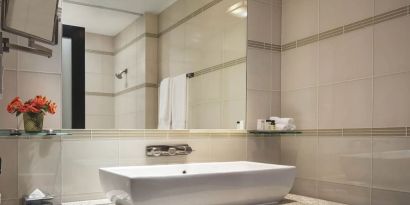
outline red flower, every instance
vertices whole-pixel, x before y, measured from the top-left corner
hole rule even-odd
[[[37,96],[32,100],[31,104],[36,107],[40,108],[44,107],[47,103],[47,98],[42,96]]]
[[[49,105],[48,112],[51,114],[55,114],[56,113],[57,105],[54,103],[50,103]]]
[[[10,113],[13,113],[19,111],[19,110],[23,105],[23,104],[19,97],[14,98],[10,103],[9,103],[7,107],[7,111]]]

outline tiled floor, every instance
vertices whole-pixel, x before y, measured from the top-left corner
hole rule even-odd
[[[344,205],[340,203],[339,203],[322,200],[303,196],[291,194],[288,194],[285,198],[285,199],[280,202],[279,205]],[[107,199],[103,199],[99,200],[81,201],[75,202],[71,202],[63,203],[63,205],[114,205]],[[269,204],[264,204],[267,205]]]

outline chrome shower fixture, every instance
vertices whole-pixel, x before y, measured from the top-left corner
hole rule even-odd
[[[128,73],[128,69],[127,68],[125,69],[119,73],[115,73],[115,77],[118,79],[122,79],[123,78],[123,74],[127,74]]]

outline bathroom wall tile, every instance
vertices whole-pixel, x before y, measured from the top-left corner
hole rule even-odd
[[[85,35],[85,48],[88,49],[100,51],[111,52],[115,51],[114,50],[114,44],[113,46],[114,41],[113,37],[99,34],[90,33],[86,32]]]
[[[319,183],[315,180],[306,179],[296,177],[293,186],[290,192],[290,193],[300,195],[317,198],[317,183]]]
[[[373,27],[367,27],[369,28],[362,29],[324,40],[319,43],[319,83],[322,84],[332,83],[355,79],[367,77],[371,76],[373,72]]]
[[[312,180],[317,178],[318,167],[316,165],[318,162],[317,154],[318,152],[317,136],[306,136],[302,135],[294,136],[288,136],[286,135],[281,137],[281,153],[280,164],[288,165],[292,165],[297,167],[297,176],[306,179],[312,179]]]
[[[367,128],[372,126],[372,79],[366,79],[362,80],[358,80],[339,84],[319,87],[319,128],[323,129],[340,128]]]
[[[18,197],[29,194],[37,188],[41,189],[43,191],[56,196],[61,196],[61,148],[61,141],[57,138],[53,139],[18,139]]]
[[[375,0],[375,13],[376,15],[382,13],[390,11],[404,6],[410,5],[410,0],[391,0],[387,1],[383,0]]]
[[[286,51],[282,53],[282,57],[281,61],[282,65],[281,71],[282,79],[282,90],[292,90],[297,89],[304,88],[316,85],[317,72],[318,64],[318,43],[314,43],[302,47]]]
[[[16,71],[10,70],[6,70],[3,77],[4,81],[3,83],[4,88],[3,93],[3,97],[0,101],[0,107],[4,109],[0,109],[0,128],[3,129],[9,129],[13,128],[14,129],[16,128],[18,124],[17,125],[18,118],[13,114],[8,113],[6,109],[5,109],[10,102],[17,96],[18,96],[17,87],[17,75]]]
[[[120,166],[128,166],[143,165],[162,164],[166,164],[167,162],[167,157],[150,158],[145,156],[145,147],[149,145],[158,145],[166,143],[164,139],[159,138],[157,139],[153,139],[139,140],[141,139],[133,140],[121,140],[119,143],[119,162]]]
[[[209,102],[211,103],[206,103],[202,104],[198,107],[199,111],[197,117],[198,115],[197,123],[197,127],[194,128],[213,129],[217,129],[221,127],[221,122],[222,104],[219,102]]]
[[[88,73],[102,73],[101,69],[102,67],[102,61],[103,55],[94,53],[86,52],[85,53],[85,72]]]
[[[62,104],[61,99],[61,76],[56,74],[48,74],[25,72],[19,72],[17,78],[17,82],[25,82],[18,84],[18,94],[24,101],[34,97],[37,95],[42,95],[46,96],[51,100],[57,104],[57,111],[55,115],[47,115],[44,119],[44,129],[51,128],[56,129],[61,128],[61,115],[62,117],[61,108]]]
[[[144,108],[145,114],[145,129],[155,129],[157,128],[158,120],[158,89],[156,88],[146,88],[144,89],[145,95],[145,105],[144,103],[145,110]]]
[[[300,129],[316,129],[318,125],[317,118],[318,120],[317,99],[318,94],[316,88],[309,88],[293,91],[281,92],[281,116],[286,117],[290,117],[296,119],[296,126]]]
[[[220,162],[225,161],[242,161],[246,160],[247,156],[246,151],[247,142],[246,137],[225,137],[223,136],[219,137],[215,136],[210,138],[211,140],[210,144],[211,146],[211,151],[212,161]],[[229,147],[229,151],[227,151],[227,147]]]
[[[0,176],[0,192],[2,195],[2,200],[18,198],[18,159],[17,160],[18,152],[18,146],[17,139],[0,139],[0,154],[2,161],[2,172]]]
[[[287,0],[282,2],[282,44],[284,44],[318,33],[319,21],[318,17],[319,5],[318,0]]]
[[[150,33],[158,34],[158,15],[146,12],[145,14],[144,12],[145,26],[145,32]]]
[[[18,59],[17,54],[18,56],[18,51],[11,49],[10,49],[8,53],[4,54],[3,57],[2,62],[5,69],[16,70],[17,70],[18,66]],[[1,34],[3,34],[3,38],[9,38],[9,42],[12,43],[17,43],[17,36],[12,34],[6,33],[5,32]]]
[[[227,24],[225,30],[224,28],[223,49],[223,62],[226,62],[240,58],[245,57],[247,54],[246,44],[247,40],[247,24],[246,19],[244,19],[238,23],[232,24]]]
[[[275,74],[277,74],[277,70],[278,69],[273,69],[272,63],[272,57],[271,52],[265,50],[253,48],[248,48],[247,61],[247,88],[249,89],[268,90],[272,90],[273,80],[273,74],[274,70],[276,71]]]
[[[252,136],[252,135],[248,138],[247,147],[247,160],[250,161],[260,162],[264,163],[279,164],[280,160],[280,151],[281,141],[280,137],[260,137]]]
[[[85,127],[89,129],[96,129],[101,128],[110,129],[114,129],[115,127],[115,115],[113,114],[111,115],[86,115],[86,123]]]
[[[318,176],[319,180],[323,181],[362,186],[369,187],[371,186],[371,144],[371,137],[348,136],[320,136],[318,140]]]
[[[186,156],[178,156],[170,158],[169,159],[169,163],[187,163],[208,162],[212,162],[213,160],[211,150],[211,140],[208,135],[207,137],[206,135],[201,137],[197,136],[193,138],[191,137],[183,139],[171,139],[167,141],[167,143],[172,144],[187,144],[192,147],[194,151],[190,154]]]
[[[98,169],[102,167],[116,166],[120,165],[118,164],[119,150],[118,141],[106,140],[95,140],[91,141],[87,140],[80,140],[76,141],[62,141],[62,167],[63,185],[62,189],[64,197],[69,197],[75,195],[91,195],[102,192],[99,178]]]
[[[333,201],[336,201],[340,203],[353,204],[370,204],[370,189],[368,188],[357,186],[347,185],[332,183],[323,182],[319,182],[318,185],[318,197],[322,199]]]
[[[185,5],[186,7],[185,1],[177,1],[169,7],[161,13],[160,12],[159,19],[159,30],[160,32],[163,31],[171,26],[180,20],[185,17],[185,12],[181,12],[181,11],[185,11]]]
[[[85,98],[85,105],[86,103],[85,113],[88,115],[114,115],[114,98],[112,97],[98,96],[86,95]]]
[[[201,90],[200,94],[202,103],[203,102],[208,102],[221,100],[222,96],[222,86],[221,88],[222,80],[222,71],[215,71],[199,76],[201,84]]]
[[[406,126],[410,126],[410,109],[408,105],[410,104],[410,94],[406,91],[410,86],[410,72],[406,73],[378,77],[374,79],[374,104],[373,127],[387,127]]]
[[[271,99],[271,92],[267,91],[249,90],[248,89],[247,96],[247,121],[246,119],[247,124],[246,128],[251,130],[256,128],[257,119],[266,119],[270,117],[271,105],[270,101]]]
[[[410,192],[410,175],[408,171],[407,171],[410,167],[410,163],[408,159],[408,151],[410,148],[410,137],[404,137],[392,136],[380,137],[378,136],[373,138],[373,186],[374,188],[391,190],[393,191]]]
[[[270,116],[281,116],[281,92],[279,91],[274,91],[272,92],[271,93],[271,97],[270,101],[271,107]]]
[[[407,205],[410,200],[410,193],[406,192],[401,192],[393,191],[378,189],[372,189],[372,195],[371,204],[374,205],[388,205],[392,204],[401,205]]]
[[[319,6],[320,14],[320,32],[326,31],[337,27],[351,23],[373,16],[374,10],[374,0],[362,0],[358,1],[354,0],[327,0],[325,1],[320,1],[320,8]],[[348,16],[347,12],[348,10]]]
[[[245,99],[246,97],[246,87],[247,89],[246,81],[247,77],[246,72],[247,68],[245,63],[243,63],[228,68],[224,68],[222,71],[221,76],[221,87],[222,91],[221,96],[222,94],[222,99],[227,100],[234,100]],[[200,93],[195,94],[198,95],[202,95],[201,91]]]
[[[246,111],[245,113],[246,107],[246,100],[245,98],[241,100],[229,101],[224,101],[222,107],[222,113],[221,118],[222,116],[221,124],[220,128],[227,129],[236,129],[236,123],[237,121],[241,121],[246,119]]]
[[[374,26],[374,69],[375,75],[381,75],[385,74],[401,72],[406,71],[410,71],[410,41],[408,41],[408,37],[410,34],[410,28],[407,26],[410,22],[410,16],[406,16],[391,20],[378,24]]]
[[[272,85],[271,89],[277,91],[281,90],[281,53],[279,52],[273,52],[271,53],[272,75]]]
[[[272,12],[271,5],[257,1],[249,1],[248,4],[248,40],[251,40],[265,42],[272,42]]]
[[[272,44],[279,45],[281,45],[281,32],[282,22],[282,0],[274,0],[269,2],[273,3],[272,4],[272,14],[271,18],[272,26]]]

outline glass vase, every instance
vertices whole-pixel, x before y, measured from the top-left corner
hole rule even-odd
[[[44,113],[39,112],[41,113],[25,113],[23,114],[24,126],[25,132],[30,133],[38,133],[42,131],[43,129],[43,127]]]

